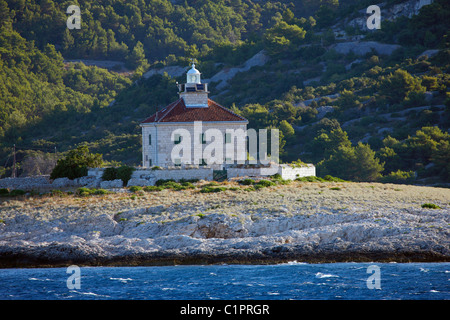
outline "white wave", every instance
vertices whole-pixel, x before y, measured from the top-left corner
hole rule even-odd
[[[280,265],[306,265],[309,263],[303,262],[299,262],[295,260],[294,261],[290,261],[283,263],[277,264]]]
[[[110,296],[106,295],[97,294],[92,292],[82,292],[74,290],[72,290],[69,292],[76,293],[82,295],[86,295],[99,297],[103,297],[110,298]]]
[[[133,281],[133,279],[129,278],[112,278],[111,276],[110,280],[112,280],[119,281],[123,283],[127,283],[129,281]]]
[[[324,274],[320,272],[316,273],[315,277],[318,278],[325,278],[338,277],[340,276],[329,274]]]

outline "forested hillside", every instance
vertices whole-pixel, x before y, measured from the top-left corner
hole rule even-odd
[[[264,63],[239,73],[225,82],[210,82],[210,90],[214,100],[248,118],[252,128],[279,128],[282,133],[282,161],[314,162],[320,175],[329,174],[351,180],[420,183],[450,182],[450,101],[448,92],[450,60],[450,5],[448,0],[438,0],[420,9],[417,15],[406,15],[383,21],[381,29],[370,31],[351,22],[358,18],[368,18],[365,10],[373,1],[304,0],[300,1],[201,0],[193,1],[141,0],[66,1],[38,0],[0,0],[0,175],[11,176],[15,144],[19,175],[48,173],[57,157],[82,143],[87,143],[91,151],[101,153],[107,161],[139,165],[141,153],[140,121],[177,97],[176,81],[184,81],[184,76],[172,77],[162,72],[172,65],[188,69],[189,58],[195,58],[204,78],[212,79],[223,70],[241,66],[258,53],[266,57]],[[343,50],[337,45],[345,45],[355,40],[389,44],[396,49],[387,54],[372,50],[362,54]],[[81,10],[81,29],[68,30],[66,8],[77,3]],[[117,67],[106,69],[81,63],[67,63],[71,59],[108,60],[117,62]],[[388,0],[381,10],[401,5],[406,1]],[[141,77],[149,70],[161,70],[160,74],[149,77]]]

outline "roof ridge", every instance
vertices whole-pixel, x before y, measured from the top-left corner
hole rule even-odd
[[[164,115],[155,121],[153,122],[161,122],[162,119],[169,114],[172,109],[173,111],[173,107],[174,109],[178,104],[182,98],[179,98],[179,99],[173,102],[171,106],[170,104],[166,109],[167,109]]]
[[[208,101],[210,101],[219,107],[232,114],[235,116],[239,117],[240,118],[245,121],[248,121],[248,119],[246,119],[243,117],[237,114],[231,110],[227,108],[224,107],[218,103],[208,98]]]

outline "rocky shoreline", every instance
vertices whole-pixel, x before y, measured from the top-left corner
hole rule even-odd
[[[66,267],[73,264],[81,266],[124,266],[192,264],[270,264],[291,261],[314,263],[341,262],[450,262],[450,189],[373,183],[312,183],[295,181],[285,185],[278,185],[250,192],[238,188],[232,183],[223,184],[228,190],[219,193],[203,194],[197,189],[131,193],[127,190],[110,194],[91,196],[26,196],[18,198],[4,198],[0,200],[0,268],[53,267]],[[421,207],[425,203],[435,203],[440,209]]]

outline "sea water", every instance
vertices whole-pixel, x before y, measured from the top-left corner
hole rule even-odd
[[[274,300],[279,299],[310,300],[382,300],[411,300],[418,299],[441,300],[450,298],[450,263],[348,263],[314,264],[292,262],[276,265],[195,265],[136,267],[79,267],[76,273],[70,268],[0,269],[0,300],[111,300],[235,300]]]

